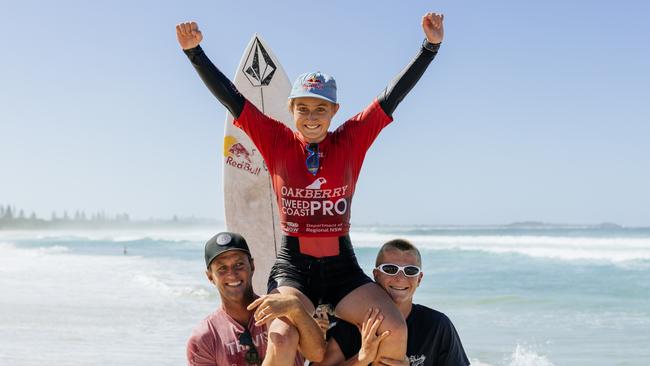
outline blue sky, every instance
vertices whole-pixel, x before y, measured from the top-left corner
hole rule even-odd
[[[251,34],[258,31],[274,50],[291,79],[305,71],[319,69],[337,77],[341,107],[334,126],[362,109],[415,54],[423,37],[419,20],[428,9],[445,13],[446,38],[438,57],[395,114],[395,123],[384,131],[369,153],[357,187],[352,212],[352,223],[423,224],[494,224],[525,220],[577,223],[615,222],[627,225],[650,225],[650,50],[648,46],[650,4],[639,1],[567,1],[529,2],[513,1],[353,1],[239,1],[62,1],[3,2],[0,8],[0,40],[3,47],[0,68],[0,204],[11,204],[49,218],[51,210],[127,212],[136,218],[186,216],[222,218],[221,149],[225,112],[203,85],[175,42],[174,25],[182,20],[197,20],[204,33],[204,50],[227,75],[232,75]]]

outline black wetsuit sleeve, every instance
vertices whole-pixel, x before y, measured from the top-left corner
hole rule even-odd
[[[430,63],[435,57],[441,44],[432,44],[425,41],[418,54],[397,76],[377,97],[379,103],[384,112],[390,117],[398,105],[415,85],[424,73]]]
[[[245,99],[239,92],[234,85],[209,59],[200,46],[183,51],[187,56],[203,81],[212,93],[230,112],[235,119],[239,117],[244,107]]]

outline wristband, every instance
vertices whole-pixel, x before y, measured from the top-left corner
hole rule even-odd
[[[429,41],[425,38],[423,42],[422,47],[427,50],[434,53],[437,53],[440,47],[441,43],[436,43],[436,44],[428,42]]]

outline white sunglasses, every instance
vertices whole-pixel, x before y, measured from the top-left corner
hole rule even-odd
[[[396,276],[401,270],[406,277],[413,277],[418,276],[421,272],[420,267],[413,265],[400,266],[396,264],[385,263],[374,268],[387,275]]]

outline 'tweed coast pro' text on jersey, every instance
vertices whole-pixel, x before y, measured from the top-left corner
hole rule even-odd
[[[281,123],[263,114],[251,103],[247,101],[239,117],[233,122],[251,138],[263,156],[269,170],[280,213],[280,223],[285,235],[305,237],[327,237],[347,235],[349,228],[351,203],[358,177],[367,151],[382,129],[392,121],[375,99],[365,110],[351,118],[333,132],[329,132],[326,138],[318,144],[318,150],[320,167],[316,174],[310,173],[306,167],[307,143],[298,134]]]

